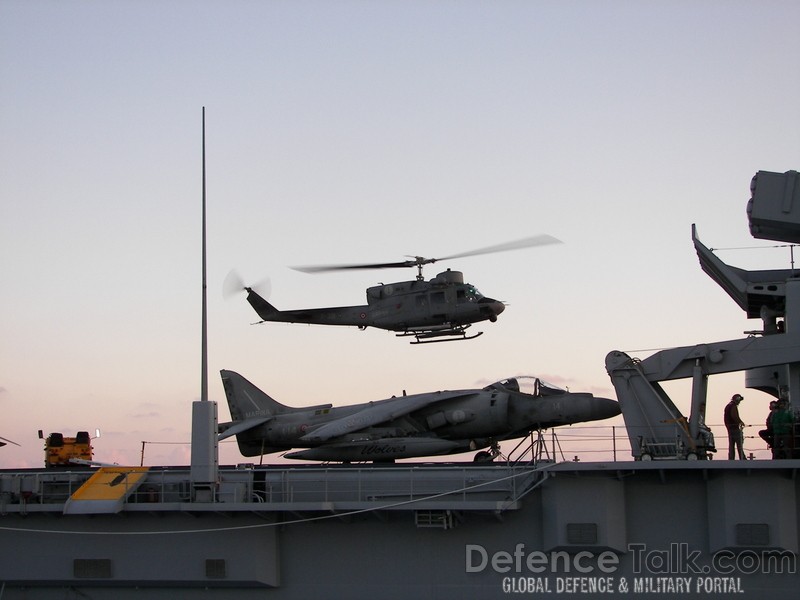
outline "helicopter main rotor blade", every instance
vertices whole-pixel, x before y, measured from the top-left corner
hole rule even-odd
[[[451,255],[434,260],[448,260],[458,258],[502,252],[539,246],[562,243],[561,240],[547,234],[542,234],[534,236],[483,248]]]
[[[304,266],[290,267],[294,270],[306,273],[318,273],[331,271],[350,270],[384,269],[389,268],[394,268],[413,267],[417,265],[417,261],[408,261],[385,263],[357,264],[337,265]]]
[[[390,268],[418,267],[444,260],[501,252],[551,244],[563,243],[558,239],[546,234],[538,235],[514,241],[438,258],[428,258],[417,256],[410,260],[395,262],[334,265],[306,266],[291,267],[294,270],[307,273],[317,273],[334,271],[349,270],[383,269]]]

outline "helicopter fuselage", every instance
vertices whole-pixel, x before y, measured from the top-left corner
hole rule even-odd
[[[419,342],[421,337],[435,337],[451,335],[466,337],[463,332],[470,324],[488,320],[494,322],[505,307],[503,303],[484,296],[472,285],[464,282],[462,272],[447,270],[429,281],[417,280],[377,285],[367,289],[367,305],[279,311],[251,289],[247,289],[249,302],[264,321],[351,326],[362,328],[373,327],[398,332],[402,335],[416,335]]]
[[[448,270],[427,281],[419,280],[373,286],[367,290],[367,299],[372,320],[371,326],[397,331],[405,331],[417,328],[428,328],[440,325],[465,325],[486,320],[495,321],[497,317],[505,308],[502,303],[485,297],[472,285],[463,281],[462,272]]]

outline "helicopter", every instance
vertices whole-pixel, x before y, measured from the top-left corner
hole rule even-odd
[[[293,267],[297,272],[318,273],[335,271],[400,268],[417,268],[416,280],[374,285],[366,290],[367,305],[291,310],[278,310],[252,287],[244,286],[233,271],[226,280],[225,289],[230,290],[243,290],[247,292],[247,300],[263,321],[348,326],[355,326],[362,330],[372,327],[395,332],[397,337],[413,337],[412,344],[473,339],[484,333],[467,334],[472,324],[484,321],[494,322],[505,309],[505,303],[483,295],[474,285],[465,282],[462,272],[448,269],[426,281],[423,275],[423,266],[441,261],[559,243],[557,239],[545,233],[531,237],[439,258],[411,257],[406,261],[378,263]]]

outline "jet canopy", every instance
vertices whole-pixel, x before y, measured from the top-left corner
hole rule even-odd
[[[567,394],[567,390],[534,376],[518,376],[499,381],[483,389],[487,390],[494,389],[527,394],[536,397],[540,397]]]

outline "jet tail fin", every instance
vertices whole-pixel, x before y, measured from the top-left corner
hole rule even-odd
[[[281,414],[328,408],[331,404],[299,408],[293,408],[279,403],[238,373],[222,369],[220,372],[232,419],[231,423],[219,423],[219,441],[235,435],[239,449],[243,456],[256,456],[279,451],[286,447],[269,447],[263,426]]]
[[[292,408],[279,403],[238,373],[221,369],[220,373],[231,415],[234,422],[259,419],[265,422],[270,417],[292,411]]]

